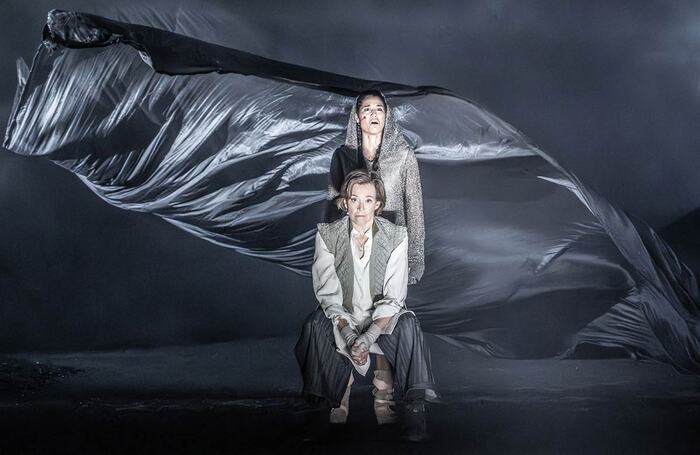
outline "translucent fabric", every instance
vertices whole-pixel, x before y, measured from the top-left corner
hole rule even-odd
[[[417,315],[424,330],[492,356],[518,358],[590,354],[590,347],[615,348],[636,356],[668,361],[683,371],[700,373],[699,291],[695,277],[645,223],[633,220],[587,188],[512,127],[480,107],[444,89],[360,80],[274,61],[155,28],[112,21],[97,16],[52,11],[30,72],[20,66],[20,82],[4,145],[17,154],[45,157],[71,171],[106,202],[127,209],[153,213],[199,237],[302,273],[309,274],[316,223],[322,219],[331,153],[345,141],[345,127],[354,96],[363,89],[378,88],[386,94],[397,122],[418,157],[423,186],[426,232],[426,272],[421,282],[410,288],[408,305]],[[240,286],[265,285],[265,280]]]

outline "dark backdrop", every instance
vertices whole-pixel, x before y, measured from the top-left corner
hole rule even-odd
[[[268,2],[180,1],[181,7],[213,17],[218,42],[277,59],[360,77],[418,85],[436,85],[450,88],[482,104],[522,131],[608,199],[659,229],[696,208],[700,199],[700,181],[697,177],[700,112],[700,7],[697,2],[590,1],[582,2],[467,1],[429,2],[344,1],[289,2],[280,0]],[[21,158],[3,149],[0,153],[0,351],[86,349],[142,345],[176,344],[295,333],[304,314],[314,306],[310,280],[195,238],[152,216],[118,210],[99,200],[72,175],[44,160]],[[45,1],[3,0],[0,81],[0,118],[5,125],[16,82],[14,59],[21,56],[29,61],[38,43],[46,14],[50,8],[72,9],[113,16],[115,1]],[[176,1],[150,2],[122,2],[117,8],[175,9]]]

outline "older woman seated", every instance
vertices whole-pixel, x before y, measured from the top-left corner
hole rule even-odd
[[[315,256],[312,272],[315,295],[320,305],[305,321],[295,352],[302,371],[305,396],[320,399],[328,412],[323,418],[332,423],[346,423],[350,390],[353,379],[353,369],[364,376],[369,369],[370,353],[383,354],[388,362],[388,370],[375,370],[375,412],[379,424],[395,422],[396,416],[391,407],[394,395],[404,401],[403,437],[416,442],[426,438],[425,401],[438,401],[427,348],[415,314],[405,308],[408,276],[407,241],[406,229],[379,217],[385,200],[383,183],[376,174],[360,169],[349,173],[342,184],[340,202],[347,215],[332,223],[318,225]]]

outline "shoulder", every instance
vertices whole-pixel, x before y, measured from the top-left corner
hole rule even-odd
[[[414,150],[412,147],[407,144],[402,144],[402,146],[392,149],[389,153],[397,163],[400,163],[402,170],[408,167],[417,166],[417,162]]]
[[[401,226],[399,226],[385,218],[381,216],[375,216],[374,220],[378,225],[380,228],[389,229],[393,229]]]
[[[327,223],[318,223],[317,228],[318,232],[322,234],[322,235],[326,233],[340,228],[347,225],[348,219],[347,215],[335,221]]]
[[[337,191],[345,176],[349,171],[358,167],[358,163],[357,150],[349,148],[343,145],[335,150],[331,159],[330,172],[331,177],[334,186],[338,187]]]
[[[375,217],[375,221],[380,229],[384,230],[391,238],[395,238],[399,242],[403,237],[407,236],[407,231],[406,227],[395,224],[388,220],[380,216]]]
[[[340,219],[329,223],[319,223],[317,226],[317,244],[319,239],[322,241],[326,248],[331,254],[335,254],[336,251],[340,243],[344,232],[347,236],[348,230],[348,217],[346,215]]]
[[[347,146],[343,144],[336,149],[333,154],[333,159],[353,159],[357,153],[355,149],[352,149]]]
[[[407,146],[407,147],[403,149],[404,158],[404,162],[409,166],[417,166],[417,161],[414,149],[410,147]]]

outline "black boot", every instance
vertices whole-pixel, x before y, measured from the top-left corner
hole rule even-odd
[[[412,442],[420,442],[428,439],[428,435],[426,419],[426,407],[424,399],[416,399],[405,404],[402,416],[402,430],[401,435],[402,439]]]

